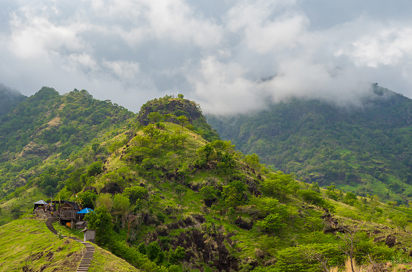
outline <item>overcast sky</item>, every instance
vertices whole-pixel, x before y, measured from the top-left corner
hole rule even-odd
[[[412,98],[412,1],[406,0],[332,0],[192,0],[1,0],[0,5],[0,82],[27,95],[32,95],[43,86],[53,87],[62,94],[75,89],[87,89],[96,99],[109,99],[135,112],[148,100],[168,94],[183,94],[199,103],[205,113],[230,114],[251,111],[262,108],[267,101],[277,102],[292,96],[320,98],[340,104],[355,103],[359,97],[367,94],[369,83],[375,83]]]

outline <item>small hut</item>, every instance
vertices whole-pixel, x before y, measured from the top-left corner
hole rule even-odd
[[[41,200],[40,200],[34,203],[34,209],[35,211],[38,207],[39,208],[43,209],[47,204],[45,201]]]

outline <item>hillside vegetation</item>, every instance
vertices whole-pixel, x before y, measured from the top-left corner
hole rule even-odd
[[[21,186],[14,184],[1,201],[0,219],[5,222],[17,217],[25,211],[30,212],[33,200],[42,197],[48,198],[48,182],[53,182],[54,198],[76,201],[83,207],[93,208],[97,212],[87,215],[89,228],[97,230],[96,243],[141,271],[323,271],[334,267],[342,267],[350,256],[360,265],[378,264],[385,268],[389,261],[393,267],[410,262],[411,228],[408,218],[412,213],[412,209],[398,206],[394,203],[382,204],[378,196],[361,197],[349,192],[345,193],[333,185],[321,190],[317,184],[309,184],[295,180],[294,176],[278,171],[273,171],[261,164],[258,155],[243,155],[231,142],[219,140],[211,128],[195,121],[205,119],[194,111],[183,114],[175,114],[182,108],[198,109],[193,102],[179,98],[168,97],[148,102],[137,116],[115,105],[102,104],[102,111],[110,109],[126,115],[98,130],[87,121],[90,116],[87,105],[81,108],[87,115],[67,116],[73,122],[85,122],[77,132],[84,141],[75,147],[68,156],[58,148],[29,168],[21,168],[20,172],[9,172],[17,177],[31,175]],[[85,93],[76,91],[65,96],[76,96],[80,100],[75,104],[83,105],[82,99],[101,105]],[[59,101],[64,98],[47,90],[46,100]],[[40,129],[32,127],[42,135],[48,126],[42,127],[48,119],[44,119]],[[37,100],[32,97],[23,102],[28,107]],[[37,115],[42,116],[50,110],[46,107]],[[8,118],[19,118],[13,111],[8,114]],[[53,145],[40,137],[43,146]],[[11,130],[12,136],[24,132]],[[18,151],[3,151],[10,156]],[[19,161],[13,161],[17,168]]]
[[[339,187],[362,196],[377,194],[383,200],[395,200],[401,203],[408,203],[412,195],[412,139],[411,116],[412,100],[375,85],[372,93],[361,101],[359,106],[341,107],[318,100],[291,99],[290,101],[269,106],[267,110],[253,114],[228,117],[208,117],[208,121],[219,133],[223,139],[232,141],[238,149],[247,154],[255,153],[261,157],[263,162],[275,169],[279,169],[288,173],[295,173],[298,178],[311,183],[316,182],[322,186],[329,185],[333,182]]]
[[[82,158],[76,156],[77,152],[92,142],[97,135],[101,135],[116,127],[125,126],[125,121],[135,115],[131,112],[113,103],[96,100],[84,90],[80,91],[76,90],[65,95],[61,96],[54,90],[50,88],[42,88],[39,92],[20,103],[9,113],[0,117],[0,195],[0,199],[10,194],[19,188],[23,191],[29,188],[34,184],[38,184],[45,194],[49,196],[59,191],[64,185],[58,183],[63,181],[70,169],[65,170],[69,164],[67,160],[72,162],[77,159],[76,164],[82,164]],[[41,179],[40,175],[45,172],[49,173]]]

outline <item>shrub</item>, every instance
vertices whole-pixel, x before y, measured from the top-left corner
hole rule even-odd
[[[101,206],[96,208],[95,212],[86,214],[85,219],[88,223],[88,228],[96,230],[96,243],[99,245],[109,245],[111,242],[111,234],[113,226],[112,218],[110,214],[105,206]]]
[[[133,187],[126,188],[123,192],[123,194],[129,198],[131,204],[136,204],[136,201],[139,199],[147,199],[148,195],[148,191],[146,188],[139,186],[131,186]]]
[[[100,161],[96,161],[98,162],[93,162],[89,167],[87,171],[87,174],[90,176],[95,176],[103,172],[103,163]]]
[[[161,250],[159,246],[157,241],[155,241],[151,243],[147,246],[147,255],[150,260],[153,261],[157,258]]]

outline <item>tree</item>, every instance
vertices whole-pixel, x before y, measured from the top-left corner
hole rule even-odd
[[[100,160],[96,162],[93,162],[89,167],[87,171],[87,174],[90,176],[95,176],[103,172],[103,164]]]
[[[170,248],[169,255],[169,262],[172,264],[177,264],[180,260],[184,259],[185,255],[185,249],[182,247],[178,246],[174,251],[171,249]]]
[[[151,123],[156,123],[162,120],[163,118],[163,116],[158,112],[152,112],[147,116]]]
[[[94,209],[95,207],[95,202],[98,197],[94,192],[90,191],[85,191],[87,192],[82,192],[78,194],[78,198],[83,208],[89,208]]]
[[[86,214],[85,218],[88,222],[88,228],[96,231],[96,243],[101,246],[105,246],[110,244],[111,240],[111,232],[113,227],[112,218],[106,207],[103,205],[97,208],[96,208],[95,212]]]
[[[125,228],[125,221],[128,211],[129,211],[130,203],[128,198],[120,194],[116,194],[114,198],[113,204],[113,208],[116,212],[116,215],[119,214],[121,215],[122,224],[122,228]]]
[[[350,260],[350,263],[352,272],[356,272],[354,270],[354,260],[353,262],[354,256],[354,252],[356,244],[359,242],[359,236],[353,231],[347,228],[345,229],[345,233],[346,234],[342,235],[338,232],[337,235],[341,240],[342,241],[340,247],[344,254],[348,256]]]
[[[399,229],[404,230],[405,228],[408,224],[407,218],[405,216],[398,214],[394,215],[393,216],[391,219],[392,221]]]
[[[297,190],[299,186],[292,178],[291,175],[287,175],[280,171],[278,171],[278,172],[270,174],[268,179],[264,180],[262,183],[262,188],[264,193],[271,196],[276,196],[278,199],[283,200],[290,194],[291,194]]]
[[[178,98],[180,99],[184,99],[184,95],[182,94],[178,94]]]
[[[127,196],[130,200],[131,205],[132,204],[136,204],[136,201],[139,199],[143,200],[148,198],[148,191],[146,188],[139,186],[134,186],[127,188],[123,191],[123,195]]]
[[[135,220],[139,218],[135,215],[129,214],[127,219],[128,225],[127,233],[126,242],[127,243],[129,235],[130,227],[130,226],[134,220],[135,222]]]
[[[76,193],[80,191],[81,190],[83,186],[83,182],[84,178],[82,180],[82,176],[85,170],[85,168],[83,167],[77,169],[69,175],[69,179],[66,180],[66,186],[72,193]]]
[[[100,146],[100,144],[98,143],[93,143],[92,145],[92,149],[94,152],[95,153],[96,153]]]
[[[175,116],[171,114],[164,114],[163,117],[166,122],[169,122],[172,118],[173,117]]]
[[[252,155],[247,155],[243,160],[243,162],[247,164],[250,167],[256,171],[260,171],[261,167],[259,156],[257,154],[253,153]]]
[[[263,220],[257,221],[256,225],[267,232],[275,233],[277,234],[280,230],[280,229],[284,227],[285,225],[283,222],[282,218],[279,214],[275,213],[272,213],[265,217]]]
[[[150,260],[153,261],[157,258],[161,250],[159,245],[157,241],[155,241],[151,243],[147,246],[147,255]]]
[[[208,200],[210,200],[216,198],[216,189],[212,186],[205,186],[201,188],[199,192],[200,192],[203,197],[203,199]]]
[[[185,116],[180,116],[178,117],[177,118],[177,119],[180,123],[182,127],[183,128],[188,122],[188,118]]]
[[[113,205],[113,200],[110,194],[108,193],[104,194],[100,194],[96,200],[96,208],[101,206],[105,206],[108,211],[111,212]]]
[[[212,156],[214,153],[214,149],[210,143],[209,143],[205,145],[199,148],[198,147],[197,153],[200,157],[204,157],[206,162],[209,162],[207,161],[211,160]]]
[[[350,192],[347,192],[343,200],[343,202],[349,205],[353,206],[357,201],[357,197],[354,193]]]
[[[232,182],[226,186],[223,186],[223,190],[222,194],[225,199],[226,204],[230,207],[235,207],[241,203],[242,203],[244,198],[244,194],[248,186],[244,183],[241,181],[237,180]]]

